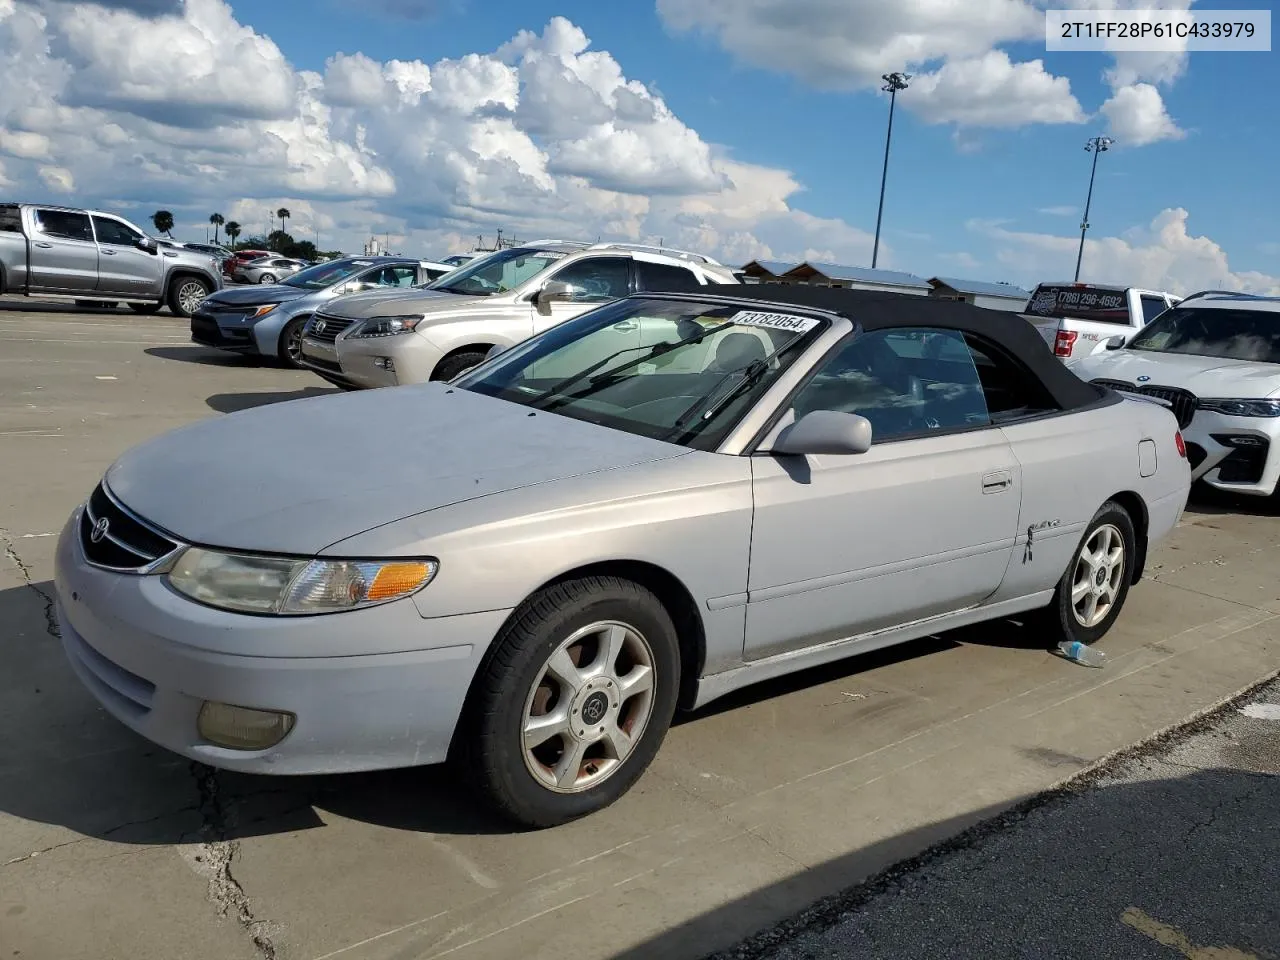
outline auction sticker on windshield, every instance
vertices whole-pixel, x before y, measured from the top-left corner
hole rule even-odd
[[[740,311],[730,318],[729,322],[733,324],[789,330],[803,333],[813,329],[819,325],[819,321],[813,318],[784,314],[754,311]]]

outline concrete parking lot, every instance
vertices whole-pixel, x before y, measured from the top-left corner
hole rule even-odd
[[[1155,552],[1116,629],[1103,642],[1111,661],[1104,670],[1088,670],[1045,652],[1044,641],[1010,622],[963,630],[760,686],[680,720],[638,788],[600,815],[560,829],[519,834],[479,813],[441,769],[282,780],[215,773],[149,746],[102,712],[65,666],[51,612],[53,535],[115,457],[131,445],[192,420],[331,392],[311,374],[262,367],[190,344],[183,322],[119,311],[69,313],[3,301],[0,323],[0,955],[31,960],[91,958],[267,958],[307,960],[696,957],[724,948],[833,891],[847,887],[1237,693],[1280,667],[1280,516],[1255,503],[1195,503],[1170,541]],[[253,496],[255,479],[249,474],[227,497]]]

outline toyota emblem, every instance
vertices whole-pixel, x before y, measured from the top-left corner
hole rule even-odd
[[[99,519],[94,523],[90,537],[91,542],[96,544],[102,541],[107,535],[109,527],[109,520],[105,517]]]

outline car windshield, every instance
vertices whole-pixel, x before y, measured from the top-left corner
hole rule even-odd
[[[310,290],[324,289],[346,280],[373,265],[371,260],[346,260],[321,263],[302,270],[285,280],[284,285]]]
[[[510,248],[491,253],[443,276],[428,286],[433,289],[454,293],[482,296],[496,295],[517,287],[540,273],[565,256],[562,252],[530,248]]]
[[[684,300],[628,298],[597,308],[530,339],[454,382],[458,387],[542,410],[704,450],[714,449],[768,387],[830,321],[801,313],[778,313],[741,304],[731,305]]]
[[[1186,308],[1174,307],[1165,312],[1129,341],[1127,350],[1180,354],[1268,363],[1280,363],[1280,314],[1272,311],[1219,308]]]

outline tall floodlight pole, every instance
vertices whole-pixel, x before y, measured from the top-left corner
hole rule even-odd
[[[876,268],[878,257],[878,251],[890,149],[896,93],[909,87],[907,82],[911,77],[908,73],[894,72],[881,76],[885,83],[881,90],[890,93],[891,98],[879,200],[871,267]]]
[[[1113,138],[1099,136],[1090,139],[1085,146],[1085,150],[1093,154],[1090,179],[1087,197],[1081,224],[1081,234],[1074,281],[1079,282],[1086,232],[1089,226],[1088,220],[1097,166],[1098,155],[1108,150],[1115,141]]]

